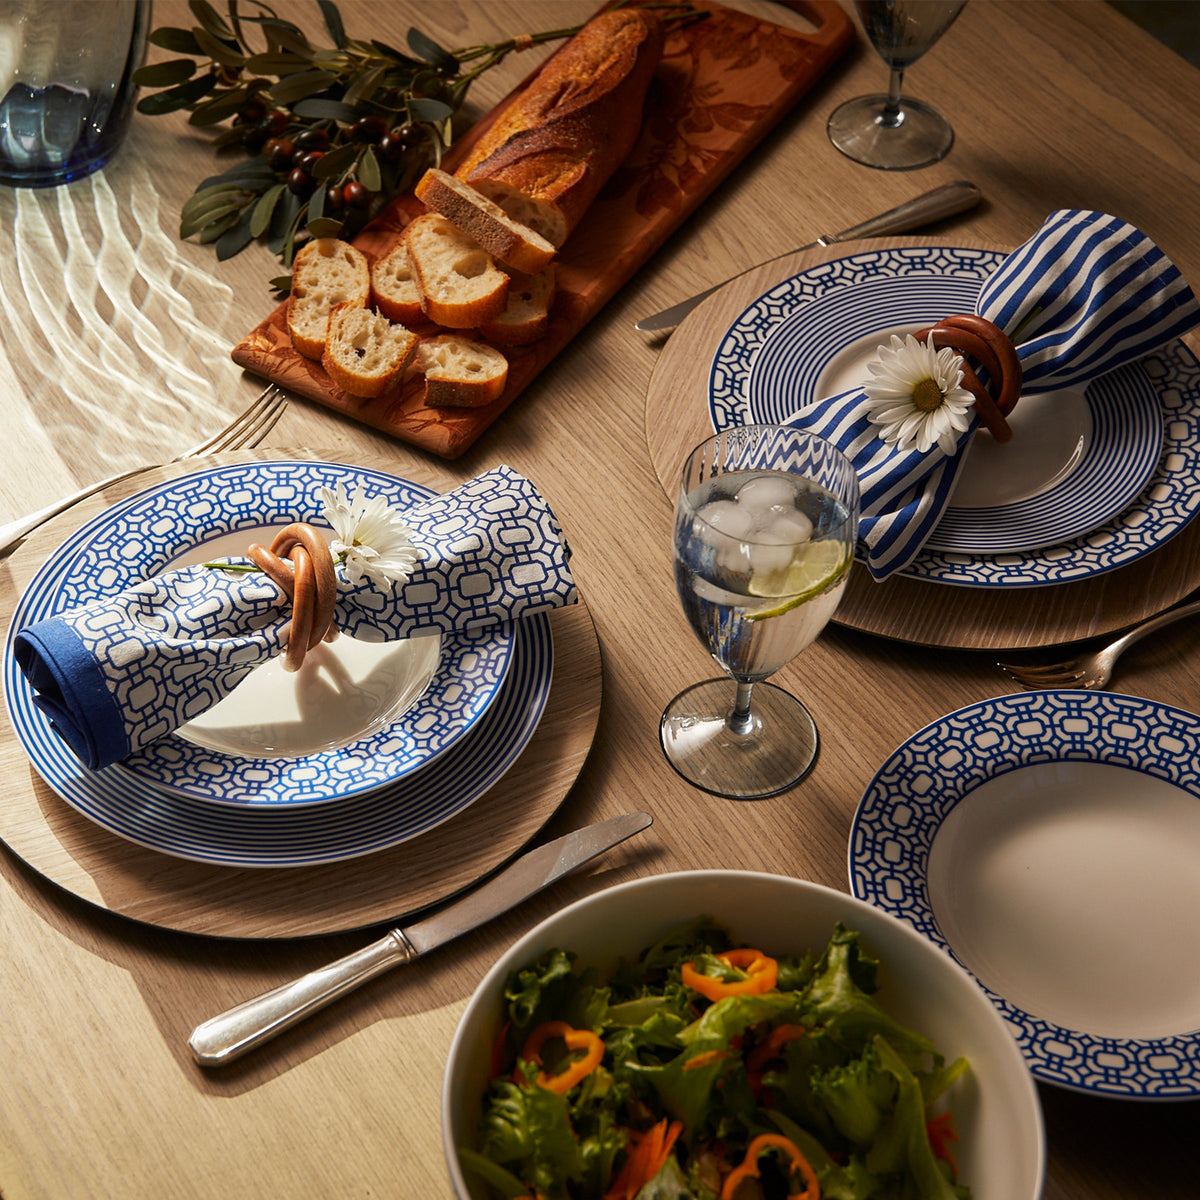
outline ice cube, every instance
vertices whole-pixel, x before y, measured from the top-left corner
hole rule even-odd
[[[697,512],[697,516],[713,528],[734,538],[742,538],[749,534],[754,526],[754,518],[752,513],[748,512],[733,500],[716,500],[703,505]]]
[[[770,516],[770,522],[764,531],[764,535],[769,535],[774,540],[807,541],[812,537],[813,524],[807,516],[792,506],[772,508]]]
[[[777,576],[784,577],[791,563],[795,553],[794,539],[789,537],[775,544],[767,540],[760,540],[749,546],[749,558],[753,577],[757,579]]]
[[[749,480],[738,490],[737,499],[739,503],[757,513],[779,506],[795,507],[795,488],[791,481],[778,475],[760,475]]]

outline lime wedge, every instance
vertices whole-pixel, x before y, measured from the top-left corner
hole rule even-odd
[[[769,598],[780,597],[783,601],[778,605],[746,614],[750,620],[760,620],[779,615],[792,609],[825,591],[839,580],[849,567],[851,556],[850,548],[838,540],[810,542],[800,549],[786,568],[774,571],[754,574],[749,581],[748,590],[751,595]]]

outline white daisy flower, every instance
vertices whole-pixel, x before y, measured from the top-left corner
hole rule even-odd
[[[881,439],[903,451],[914,445],[923,454],[936,444],[947,454],[953,454],[957,447],[957,435],[969,427],[974,395],[963,386],[962,358],[950,348],[935,349],[932,338],[923,344],[910,334],[903,341],[894,334],[889,346],[880,346],[877,358],[866,365],[875,379],[864,384],[869,420],[879,426]]]
[[[323,487],[317,492],[325,517],[336,533],[330,547],[337,561],[345,565],[347,582],[356,586],[365,576],[375,584],[392,590],[394,583],[407,581],[420,560],[420,553],[409,540],[412,530],[381,497],[367,499],[364,486],[359,485],[351,501],[342,482],[333,490]]]

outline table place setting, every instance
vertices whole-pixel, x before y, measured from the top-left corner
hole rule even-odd
[[[567,566],[569,552],[553,514],[529,481],[502,467],[442,494],[376,467],[265,457],[222,464],[216,459],[146,488],[52,544],[34,535],[34,554],[55,547],[29,579],[9,624],[3,690],[19,743],[53,795],[94,826],[130,844],[112,848],[111,862],[139,860],[137,848],[177,860],[178,897],[123,890],[106,901],[118,911],[158,910],[156,921],[263,937],[273,927],[347,928],[423,906],[462,887],[474,862],[480,875],[522,843],[553,812],[586,752],[594,709],[587,612],[552,622],[554,611],[583,610]],[[375,578],[342,567],[335,618],[344,628],[332,641],[317,640],[295,672],[284,669],[289,615],[279,585],[258,570],[222,571],[221,564],[248,565],[245,547],[299,520],[318,522],[333,547],[350,547]],[[211,872],[235,875],[251,868],[240,889],[263,905],[256,927],[220,902],[197,905],[189,888]],[[23,832],[5,839],[39,870],[54,860],[54,839],[26,826],[38,788],[9,817]],[[371,858],[358,897],[330,906],[321,883]],[[410,870],[410,905],[400,904],[390,869],[439,846],[440,862]],[[103,850],[92,865],[50,869],[50,877],[76,891],[103,877]],[[311,904],[289,903],[291,869],[305,869],[317,889]],[[402,567],[384,579],[373,547],[354,538],[356,527],[374,536]],[[562,744],[524,772],[513,769],[548,738]],[[483,796],[514,811],[473,816],[469,810]],[[96,635],[89,641],[71,631],[64,617]],[[165,681],[147,698],[146,679]],[[398,636],[418,624],[426,636]],[[50,526],[70,528],[69,512]],[[111,667],[110,686],[95,677]],[[158,650],[167,665],[154,675]],[[579,737],[562,729],[574,719]]]
[[[745,424],[780,423],[831,433],[857,456],[864,479],[864,551],[834,620],[868,632],[957,648],[1019,649],[1058,644],[1131,625],[1181,598],[1200,583],[1191,524],[1198,504],[1191,480],[1200,439],[1200,366],[1181,336],[1196,327],[1195,302],[1187,283],[1145,235],[1104,214],[1064,210],[1014,253],[897,239],[801,254],[735,282],[689,318],[664,348],[647,392],[647,443],[660,480],[670,495],[674,465],[705,434]],[[887,354],[900,358],[888,339],[922,333],[953,313],[972,314],[988,302],[1005,305],[1014,331],[1023,319],[1030,337],[1018,375],[1029,389],[1005,417],[1005,441],[971,426],[955,430],[954,454],[884,443],[865,414],[873,406],[862,391]],[[1010,295],[999,295],[1007,262],[1015,280],[1038,255],[1064,253],[1064,270],[1021,276]],[[693,396],[685,421],[664,427],[659,418],[681,386],[681,371]],[[1143,321],[1124,272],[1143,272],[1148,314],[1158,313]],[[1127,338],[1103,293],[1109,286],[1137,332]],[[1080,278],[1072,299],[1071,269],[1086,271],[1090,244],[1100,275]],[[1059,593],[1055,606],[1046,605],[1035,589],[1053,585]],[[1092,599],[1098,586],[1105,588],[1106,612],[1098,615]],[[1113,351],[1101,361],[1086,346],[1090,340]],[[1055,351],[1052,324],[1061,317],[1065,335]],[[1145,569],[1157,585],[1162,571],[1166,590],[1147,592]],[[1067,311],[1072,302],[1081,305],[1077,326]],[[815,264],[785,275],[788,262]],[[1119,576],[1115,587],[1098,579],[1111,571]],[[1039,305],[1039,286],[1054,294]]]
[[[1200,323],[1200,310],[1185,280],[1151,241],[1125,223],[1101,213],[1065,211],[1051,215],[1030,240],[990,271],[944,297],[917,293],[907,310],[928,311],[938,301],[955,309],[925,322],[938,349],[971,345],[983,354],[978,323],[958,331],[941,327],[969,304],[971,318],[983,318],[1016,353],[1006,377],[998,378],[996,352],[990,351],[991,402],[999,403],[1004,388],[1010,391],[998,425],[986,417],[986,389],[966,399],[962,410],[971,414],[927,441],[902,427],[890,430],[888,408],[872,403],[871,376],[886,378],[887,365],[866,357],[858,384],[832,397],[815,386],[807,404],[797,398],[795,381],[816,375],[802,354],[794,356],[787,335],[791,291],[807,299],[802,282],[789,280],[768,294],[733,326],[712,358],[709,403],[715,430],[764,420],[771,406],[785,409],[772,419],[828,436],[855,460],[862,491],[861,535],[871,576],[881,581],[910,567],[942,518],[971,455],[964,452],[983,422],[1001,448],[992,461],[1008,450],[1021,452],[1005,419],[1023,393],[1077,389],[1168,344]],[[881,357],[900,358],[899,329],[912,327],[883,300],[868,315],[881,324],[854,339],[861,344],[874,338]],[[1158,429],[1151,423],[1149,453],[1141,455],[1140,481],[1144,483],[1159,454]],[[821,337],[805,318],[806,338]],[[897,269],[920,271],[920,258]],[[872,263],[871,272],[888,272],[887,263]],[[836,327],[824,335],[833,341],[844,333]],[[849,348],[834,341],[830,357]],[[999,547],[1001,554],[1022,547],[1012,544]]]

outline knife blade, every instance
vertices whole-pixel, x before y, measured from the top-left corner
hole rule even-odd
[[[487,922],[650,825],[653,817],[644,813],[629,813],[582,828],[527,852],[480,887],[431,916],[406,927],[398,927],[367,947],[238,1005],[196,1027],[188,1043],[195,1060],[204,1067],[228,1063],[392,967],[413,961],[427,952]]]
[[[958,181],[932,190],[905,203],[836,234],[821,236],[814,242],[756,264],[710,288],[666,309],[637,321],[634,328],[643,332],[653,332],[673,327],[704,300],[726,284],[759,267],[798,252],[860,238],[898,234],[964,211],[981,201],[981,193],[975,185],[966,181]]]

